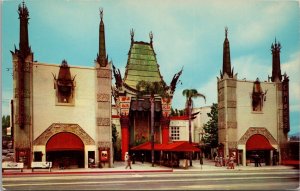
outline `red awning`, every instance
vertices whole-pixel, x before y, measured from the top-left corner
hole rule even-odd
[[[65,132],[61,132],[61,133],[56,134],[49,139],[46,146],[46,151],[57,151],[74,150],[78,150],[83,151],[84,149],[84,145],[80,138],[76,135],[72,133]]]
[[[274,150],[274,146],[273,148],[272,145],[271,145],[266,137],[260,134],[254,134],[256,135],[252,135],[248,140],[246,144],[246,149],[247,151],[252,150]]]
[[[191,144],[190,144],[186,141],[176,141],[176,142],[165,144],[154,144],[154,150],[157,151],[164,151],[181,152],[199,152],[200,150],[200,149],[195,147]],[[151,150],[151,143],[149,142],[145,142],[147,143],[144,143],[135,147],[131,148],[131,150]]]

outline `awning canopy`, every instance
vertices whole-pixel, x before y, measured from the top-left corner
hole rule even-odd
[[[246,143],[246,149],[247,151],[256,150],[274,150],[274,146],[273,148],[272,145],[271,145],[266,137],[260,134],[255,134],[250,137]]]
[[[61,132],[61,133],[56,134],[50,138],[46,145],[46,151],[61,151],[72,150],[76,150],[83,151],[84,149],[84,145],[81,139],[76,135],[72,133],[65,132]]]
[[[197,148],[191,144],[186,141],[176,141],[176,142],[165,144],[159,144],[155,143],[154,146],[154,150],[157,151],[164,151],[181,152],[199,152],[200,150],[201,149]],[[134,151],[141,150],[151,150],[151,142],[147,142],[145,143],[144,143],[135,147],[134,147],[130,149]]]

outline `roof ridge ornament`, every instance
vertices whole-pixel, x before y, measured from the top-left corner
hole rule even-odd
[[[103,19],[103,8],[99,8],[100,14],[100,18],[102,22]]]
[[[134,41],[134,30],[133,27],[130,31],[131,39],[132,44]]]
[[[151,30],[149,34],[150,42],[150,43],[152,47],[153,39],[153,34]]]
[[[228,33],[228,27],[226,25],[225,30],[225,36],[227,39]]]

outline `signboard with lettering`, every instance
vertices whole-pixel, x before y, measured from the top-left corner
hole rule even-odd
[[[282,83],[282,96],[283,112],[283,128],[285,132],[289,132],[290,130],[289,113],[289,82],[288,78],[285,78]]]

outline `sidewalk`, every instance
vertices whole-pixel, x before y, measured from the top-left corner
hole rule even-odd
[[[162,166],[156,164],[152,167],[151,163],[146,162],[142,164],[140,161],[135,162],[135,164],[132,164],[132,169],[125,169],[126,163],[118,161],[114,163],[114,167],[108,168],[107,164],[104,168],[92,168],[84,169],[86,168],[63,169],[53,168],[50,173],[47,169],[35,169],[33,173],[31,169],[23,169],[23,172],[20,172],[20,170],[5,170],[2,174],[3,176],[18,175],[27,175],[50,174],[54,174],[52,175],[59,174],[88,174],[111,173],[145,173],[150,172],[159,173],[164,172],[197,171],[201,172],[204,171],[227,171],[227,172],[231,171],[252,170],[273,170],[275,169],[280,170],[287,169],[291,169],[294,167],[280,165],[276,166],[264,166],[260,167],[248,166],[235,166],[235,169],[228,169],[225,167],[216,167],[214,161],[204,159],[203,162],[204,163],[201,167],[199,160],[193,160],[193,166],[186,169],[183,168],[181,162],[179,168],[173,168]]]
[[[192,165],[193,165],[192,167],[188,167],[188,169],[178,168],[180,169],[174,169],[174,171],[183,171],[181,170],[188,171],[232,171],[251,170],[274,170],[293,169],[293,167],[289,166],[280,165],[274,166],[263,166],[259,167],[251,166],[245,166],[239,165],[238,167],[235,163],[235,168],[233,169],[227,169],[227,167],[225,166],[219,167],[215,166],[215,162],[211,160],[207,159],[204,159],[203,161],[203,165],[200,165],[200,161],[198,160],[193,160]]]

